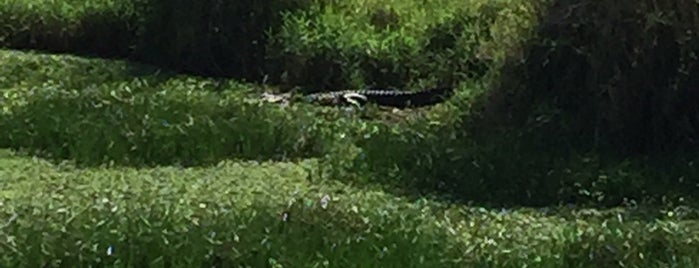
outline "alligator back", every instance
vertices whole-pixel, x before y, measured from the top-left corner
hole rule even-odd
[[[312,94],[307,96],[308,100],[321,104],[330,105],[341,105],[348,104],[348,100],[345,96],[356,95],[361,95],[366,99],[361,99],[353,98],[353,100],[365,105],[365,102],[374,103],[381,106],[386,106],[398,108],[413,108],[433,105],[444,101],[453,94],[453,88],[449,87],[438,87],[414,92],[407,91],[387,90],[374,89],[366,90],[349,90],[318,93]]]
[[[379,105],[400,108],[411,108],[428,106],[443,102],[453,94],[453,88],[449,87],[438,87],[414,92],[402,91],[369,90],[358,93],[366,96],[368,102],[375,103]]]

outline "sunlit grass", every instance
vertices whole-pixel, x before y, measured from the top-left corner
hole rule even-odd
[[[489,209],[445,204],[427,199],[413,200],[395,197],[371,188],[359,188],[321,179],[313,174],[316,162],[283,163],[225,162],[210,168],[185,168],[167,167],[143,169],[123,168],[100,168],[78,169],[67,163],[56,165],[3,151],[0,160],[0,219],[5,225],[0,231],[0,250],[7,253],[0,258],[3,267],[35,267],[49,264],[66,266],[112,264],[120,266],[167,265],[186,267],[205,265],[265,266],[272,262],[287,266],[328,265],[332,267],[459,267],[475,265],[506,267],[520,267],[525,264],[540,267],[579,267],[619,265],[646,267],[665,264],[677,267],[689,267],[697,262],[698,225],[695,220],[682,220],[682,214],[650,222],[628,208],[605,211],[567,209],[555,213],[532,209]]]

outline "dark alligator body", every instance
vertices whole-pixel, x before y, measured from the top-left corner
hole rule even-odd
[[[399,108],[414,108],[428,106],[443,102],[453,95],[453,87],[438,87],[414,92],[407,91],[373,89],[365,90],[350,90],[314,93],[304,97],[307,101],[323,105],[339,105],[358,104],[363,105],[367,103],[373,103],[378,105]]]

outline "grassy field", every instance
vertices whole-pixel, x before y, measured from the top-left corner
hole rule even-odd
[[[313,175],[317,162],[310,160],[297,163],[226,161],[211,167],[189,168],[166,167],[154,168],[77,168],[69,164],[51,164],[46,161],[2,151],[0,177],[3,227],[0,231],[3,267],[104,265],[123,267],[195,267],[215,265],[219,267],[298,267],[519,267],[523,266],[552,267],[628,266],[633,267],[693,267],[697,262],[699,237],[697,221],[683,219],[688,211],[669,211],[652,221],[639,208],[621,208],[605,210],[565,208],[529,209],[525,208],[491,209],[446,204],[428,199],[409,200],[387,194],[377,189],[340,183]]]
[[[528,43],[547,0],[468,1],[448,0],[426,2],[383,0],[313,1],[267,1],[263,6],[254,1],[99,1],[0,0],[0,101],[0,267],[596,267],[695,267],[699,265],[699,234],[696,155],[677,154],[630,156],[600,149],[596,140],[574,128],[581,119],[548,102],[522,113],[524,124],[501,128],[482,118],[497,109],[488,105],[490,100],[531,104],[514,90],[494,91],[509,81],[501,71],[526,55],[519,45]],[[339,109],[296,103],[288,107],[260,102],[262,91],[311,91],[368,85],[419,88],[447,82],[457,88],[455,97],[432,108],[395,112],[371,106],[361,109]]]
[[[350,180],[323,173],[330,160],[322,155],[340,152],[326,149],[307,154],[307,160],[274,157],[277,153],[298,151],[296,144],[278,144],[265,150],[263,142],[281,137],[298,140],[291,133],[275,134],[263,124],[256,129],[231,128],[229,134],[164,128],[147,131],[142,142],[120,139],[118,133],[147,122],[134,123],[145,116],[177,116],[178,111],[199,111],[194,123],[208,115],[211,125],[226,125],[225,116],[250,117],[245,125],[258,118],[292,121],[282,131],[313,121],[299,116],[285,117],[273,106],[239,106],[254,97],[255,87],[233,84],[250,90],[239,90],[220,109],[238,109],[236,114],[221,114],[207,104],[219,103],[229,95],[216,95],[206,88],[206,79],[155,74],[137,79],[128,70],[144,68],[122,62],[2,50],[3,67],[3,142],[26,152],[1,151],[0,166],[1,241],[2,267],[17,267],[94,265],[176,267],[208,266],[273,267],[321,266],[328,267],[524,267],[588,267],[592,265],[646,267],[691,267],[697,263],[699,235],[694,208],[683,206],[652,208],[631,205],[608,209],[549,206],[545,208],[466,206],[429,198],[407,198],[385,192],[381,186],[362,179]],[[218,141],[188,139],[197,135],[230,136],[236,132],[249,146],[219,153],[211,150],[230,146]],[[190,85],[192,91],[164,100],[155,99],[160,89],[142,85],[158,81],[164,85]],[[142,94],[145,111],[116,102],[128,86],[133,97]],[[111,117],[118,106],[131,113],[150,111],[133,117],[134,125]],[[148,163],[156,158],[166,165],[161,167],[128,167],[123,164]],[[345,148],[332,137],[307,142]],[[26,154],[33,148],[43,153],[51,162]],[[110,109],[82,105],[100,101]],[[182,102],[180,109],[158,112],[159,107],[175,107]],[[186,148],[187,144],[205,146],[210,150]],[[104,93],[93,87],[104,82]],[[126,149],[138,144],[151,147]],[[68,144],[46,143],[47,139]],[[132,158],[134,162],[114,162]]]

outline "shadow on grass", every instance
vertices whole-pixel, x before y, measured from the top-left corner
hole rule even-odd
[[[7,6],[1,11],[7,14],[0,22],[8,27],[0,34],[0,44],[7,48],[62,53],[111,59],[122,59],[151,64],[179,72],[216,77],[231,77],[248,80],[259,81],[263,78],[264,58],[267,41],[267,30],[276,28],[281,22],[281,11],[304,8],[311,2],[304,0],[262,2],[252,1],[225,1],[211,0],[201,1],[179,0],[173,1],[151,0],[130,0],[117,3],[99,3],[92,5],[76,3],[67,5],[75,12],[65,12],[62,5],[33,8],[23,3]]]
[[[538,29],[539,39],[531,41],[522,59],[514,58],[506,65],[498,88],[494,88],[474,105],[475,109],[458,125],[434,128],[388,131],[361,142],[364,153],[355,165],[356,170],[365,170],[388,188],[416,195],[430,194],[461,202],[473,202],[500,205],[544,206],[572,204],[608,207],[633,202],[672,204],[691,204],[698,192],[696,163],[696,105],[689,105],[696,96],[690,89],[697,76],[677,72],[696,46],[695,38],[687,37],[690,42],[678,43],[689,25],[680,20],[668,24],[645,24],[640,20],[618,21],[622,14],[638,16],[658,11],[649,6],[647,11],[637,9],[635,3],[620,1],[563,1],[556,1]],[[628,38],[608,38],[614,30],[623,31]],[[629,47],[648,53],[629,53]],[[688,72],[699,70],[696,64]]]
[[[132,52],[139,31],[137,22],[138,15],[126,12],[120,14],[121,10],[97,9],[89,11],[81,10],[84,14],[77,18],[72,18],[67,14],[56,14],[60,10],[46,11],[41,9],[28,11],[21,8],[13,11],[9,8],[5,12],[16,12],[23,11],[13,16],[4,18],[3,22],[13,30],[2,33],[2,47],[13,49],[32,50],[54,53],[67,53],[89,57],[97,57],[109,59],[120,59],[127,58]],[[12,20],[17,19],[22,21]]]
[[[519,128],[485,132],[469,131],[468,135],[460,135],[452,130],[443,130],[434,133],[398,134],[367,140],[361,145],[362,153],[350,166],[359,172],[351,179],[380,184],[388,192],[413,198],[431,196],[443,201],[475,205],[492,208],[530,207],[599,208],[626,207],[632,209],[639,218],[649,218],[660,216],[660,209],[689,207],[686,218],[696,218],[699,208],[696,204],[698,171],[694,166],[697,160],[696,155],[681,154],[667,155],[662,157],[620,156],[611,151],[570,144],[576,142],[572,136],[556,138],[556,132],[549,130],[533,133],[526,133]]]

